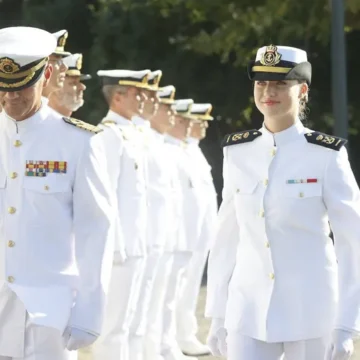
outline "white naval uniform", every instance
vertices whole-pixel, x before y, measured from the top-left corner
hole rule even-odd
[[[174,252],[178,250],[184,250],[186,247],[184,240],[182,224],[183,218],[182,212],[183,206],[183,198],[182,189],[180,181],[179,171],[176,160],[178,156],[177,148],[165,142],[161,144],[164,152],[161,157],[167,170],[166,175],[170,175],[170,193],[168,196],[168,209],[165,220],[161,221],[166,232],[165,237],[164,251],[160,258],[153,285],[153,289],[149,306],[148,315],[148,321],[146,325],[145,348],[144,356],[146,360],[157,360],[162,359],[161,354],[161,346],[162,342],[165,299],[168,293],[168,288],[170,284],[174,258]],[[161,225],[158,219],[157,226]]]
[[[348,161],[347,152],[344,146],[338,151],[322,146],[332,142],[335,148],[341,141],[324,135],[319,136],[316,144],[309,143],[305,137],[315,136],[299,122],[280,133],[272,134],[263,127],[253,141],[224,147],[224,178],[223,201],[220,209],[217,239],[209,257],[206,315],[213,318],[223,318],[230,337],[237,333],[242,336],[271,344],[317,340],[321,343],[334,328],[360,332],[360,193]],[[240,346],[236,352],[228,348],[230,360],[242,359],[241,355],[250,360],[259,359],[248,352],[246,346]],[[335,237],[335,249],[329,235],[329,221]],[[300,360],[321,359],[309,353]],[[244,349],[242,354],[238,352],[240,348]],[[264,360],[276,359],[270,356]]]
[[[154,294],[159,302],[157,290],[155,295],[153,291],[155,279],[164,250],[167,239],[169,222],[168,217],[171,216],[170,208],[171,190],[171,170],[167,164],[172,160],[168,155],[165,144],[164,135],[159,133],[149,127],[150,123],[144,120],[142,125],[138,118],[134,122],[139,125],[144,139],[143,143],[146,144],[146,160],[148,211],[147,255],[144,275],[139,298],[136,308],[135,313],[130,329],[130,334],[129,343],[131,360],[142,360],[144,356],[145,337],[147,325],[152,312],[150,308],[151,299]]]
[[[178,359],[183,356],[176,340],[176,310],[179,293],[180,282],[186,267],[190,261],[191,255],[195,247],[194,241],[187,235],[196,232],[195,228],[198,224],[196,219],[194,219],[193,212],[197,213],[200,207],[198,195],[194,188],[196,182],[186,155],[184,147],[186,144],[182,141],[171,136],[167,135],[165,140],[168,144],[168,151],[177,167],[177,169],[183,200],[181,204],[179,218],[179,230],[174,239],[173,258],[164,300],[163,311],[161,351],[161,355],[166,359]]]
[[[186,351],[206,350],[198,341],[196,337],[198,329],[196,314],[196,307],[204,270],[209,250],[215,236],[216,228],[217,210],[218,212],[217,196],[211,173],[211,168],[199,146],[199,140],[192,138],[187,139],[188,145],[185,149],[188,161],[192,164],[192,174],[195,178],[194,190],[198,193],[200,208],[196,214],[194,210],[190,213],[198,223],[195,227],[196,232],[187,234],[195,244],[194,250],[181,282],[179,302],[177,308],[177,339],[181,348]],[[197,349],[190,349],[196,345],[198,344]]]
[[[114,112],[110,110],[102,122],[117,137],[117,144],[107,145],[114,150],[108,154],[108,169],[113,190],[116,192],[118,212],[118,227],[115,254],[105,319],[102,336],[91,348],[81,352],[80,360],[90,359],[99,360],[129,360],[129,331],[138,299],[143,276],[146,256],[147,207],[144,154],[140,141],[139,135],[133,123]]]
[[[113,237],[111,233],[114,212],[110,204],[110,196],[104,158],[102,156],[101,134],[95,135],[65,122],[61,116],[46,105],[42,105],[40,109],[28,119],[17,122],[6,115],[4,111],[0,114],[0,203],[2,214],[0,222],[1,244],[0,249],[1,317],[0,356],[30,360],[35,359],[50,359],[63,360],[68,358],[62,342],[62,335],[66,326],[72,326],[96,335],[100,333],[113,253]],[[33,176],[31,167],[37,162],[35,173],[41,172],[39,168],[50,169],[51,165],[38,162],[60,162],[58,167],[67,166],[61,173],[46,171],[44,176]],[[11,330],[11,339],[5,335]]]

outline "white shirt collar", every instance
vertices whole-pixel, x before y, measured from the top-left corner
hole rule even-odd
[[[6,133],[11,136],[15,133],[21,133],[29,131],[34,130],[36,125],[42,123],[47,117],[51,110],[47,105],[42,104],[37,112],[30,117],[26,119],[21,121],[17,121],[5,113],[4,109],[0,114],[0,116],[4,119],[0,121],[2,121],[4,125]]]
[[[136,115],[134,116],[133,116],[131,120],[134,124],[139,126],[143,126],[147,128],[150,128],[150,121],[147,120],[137,115]]]
[[[126,118],[111,110],[109,110],[107,114],[103,120],[101,121],[108,120],[115,121],[116,123],[116,124],[124,126],[134,126],[134,125],[131,120],[127,119]]]
[[[192,137],[188,137],[187,139],[187,143],[190,145],[196,145],[198,146],[200,142],[200,140]]]
[[[152,128],[150,128],[150,132],[153,137],[154,138],[159,141],[164,142],[165,140],[165,134],[160,133],[154,129]]]
[[[271,140],[274,145],[279,146],[292,142],[296,141],[295,140],[300,138],[304,133],[305,135],[305,128],[300,120],[297,120],[295,124],[294,124],[288,128],[282,131],[277,133],[273,133],[268,130],[264,123],[260,130],[258,130],[262,132],[263,136],[266,140]]]
[[[167,134],[165,136],[165,142],[173,144],[180,146],[184,146],[185,144],[185,142],[184,141]]]

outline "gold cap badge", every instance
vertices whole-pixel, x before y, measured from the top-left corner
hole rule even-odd
[[[0,58],[0,71],[7,74],[11,74],[19,70],[20,68],[19,64],[15,63],[12,59],[4,57],[6,58]]]
[[[281,56],[282,55],[277,52],[277,47],[273,45],[268,45],[264,54],[262,54],[260,61],[261,64],[267,66],[274,66],[280,62]]]

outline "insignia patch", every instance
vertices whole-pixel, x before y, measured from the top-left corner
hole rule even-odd
[[[25,176],[44,177],[49,173],[53,173],[64,174],[67,172],[67,162],[65,161],[39,161],[27,160],[26,163],[26,167]]]
[[[67,123],[75,126],[81,129],[89,131],[96,134],[104,130],[99,127],[74,118],[63,117],[63,120]]]
[[[11,74],[19,70],[20,69],[20,65],[15,62],[11,59],[6,57],[4,57],[0,59],[0,71],[7,74]]]
[[[273,45],[268,45],[270,46],[267,46],[266,50],[262,55],[261,60],[260,58],[260,63],[265,66],[274,66],[280,62],[281,58],[282,55],[277,52],[277,47]]]
[[[230,134],[225,136],[225,137],[222,142],[223,147],[227,146],[232,145],[249,142],[251,142],[252,141],[263,134],[260,131],[256,130],[247,130],[249,131],[244,131]]]
[[[342,138],[328,135],[320,132],[314,131],[315,132],[306,133],[305,136],[306,140],[310,143],[332,149],[338,151],[347,143],[347,140]]]

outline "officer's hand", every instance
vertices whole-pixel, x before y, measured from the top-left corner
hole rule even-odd
[[[94,335],[87,332],[86,331],[75,328],[70,328],[68,327],[65,331],[63,337],[64,339],[64,343],[66,348],[71,351],[73,350],[77,350],[81,348],[86,347],[92,344],[97,340],[97,336]]]
[[[353,354],[354,350],[353,338],[351,332],[343,330],[334,330],[331,340],[326,353],[325,360],[349,360]]]
[[[227,332],[224,326],[224,319],[213,318],[212,321],[207,340],[207,344],[213,356],[227,356],[227,346],[226,342]]]
[[[126,261],[127,257],[125,251],[115,251],[114,253],[113,264],[117,265],[121,265],[122,264]]]

